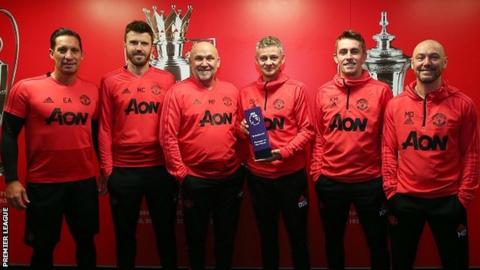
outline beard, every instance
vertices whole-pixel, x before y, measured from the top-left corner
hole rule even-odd
[[[134,65],[138,67],[142,67],[146,65],[149,62],[150,58],[150,54],[148,54],[137,52],[127,52],[127,59]],[[137,57],[140,56],[144,56],[140,58]]]
[[[422,75],[422,71],[417,71],[416,74],[418,79],[423,83],[428,84],[434,82],[440,77],[441,73],[442,72],[436,69],[434,70],[430,70],[431,74],[430,76],[424,76]]]

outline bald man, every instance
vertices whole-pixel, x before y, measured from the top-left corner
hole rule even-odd
[[[395,98],[388,104],[385,114],[383,144],[383,165],[384,189],[392,211],[391,221],[393,269],[412,269],[415,259],[419,240],[425,223],[429,224],[435,240],[441,260],[444,269],[468,269],[468,239],[466,209],[473,199],[475,191],[478,187],[479,156],[477,114],[473,101],[468,97],[442,79],[442,73],[448,64],[443,46],[435,40],[427,40],[418,44],[414,49],[411,67],[416,76],[416,80],[407,86],[402,94]]]
[[[238,90],[232,84],[219,80],[215,75],[221,63],[217,50],[210,42],[199,42],[194,45],[190,53],[189,62],[192,76],[174,86],[167,92],[160,122],[160,141],[164,149],[167,169],[181,184],[185,228],[191,269],[205,269],[205,256],[206,238],[210,217],[213,217],[215,248],[216,269],[231,269],[233,245],[242,193],[244,174],[236,151],[237,135],[236,131]]]

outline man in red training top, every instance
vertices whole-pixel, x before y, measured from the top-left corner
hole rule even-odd
[[[392,252],[394,269],[412,269],[415,260],[418,244],[425,222],[429,224],[438,248],[443,268],[448,269],[468,269],[468,241],[466,209],[474,197],[474,192],[478,188],[479,156],[477,114],[475,106],[471,99],[442,79],[441,75],[447,64],[447,58],[443,47],[438,41],[426,40],[419,43],[414,49],[411,66],[416,76],[416,80],[406,86],[404,92],[390,102],[385,113],[383,148],[383,163],[384,189],[393,213],[392,226]]]
[[[278,269],[279,254],[278,233],[278,219],[281,212],[289,237],[291,254],[293,261],[294,269],[310,269],[307,235],[307,219],[308,209],[307,194],[306,157],[305,148],[314,135],[314,129],[310,122],[305,96],[305,85],[288,77],[282,70],[285,59],[283,46],[277,37],[268,36],[261,39],[256,46],[256,64],[261,77],[240,91],[241,111],[254,107],[261,107],[271,146],[272,157],[265,160],[255,160],[254,148],[249,144],[247,183],[249,187],[261,240],[262,259],[264,269]],[[240,127],[244,133],[248,134],[247,126],[244,119]]]
[[[77,73],[83,56],[81,39],[77,32],[64,28],[59,28],[53,32],[50,38],[50,58],[56,63],[53,72],[20,81],[12,88],[7,98],[2,129],[2,159],[5,165],[6,195],[9,205],[18,209],[26,209],[26,221],[25,242],[33,248],[30,269],[48,270],[53,268],[53,255],[55,247],[60,237],[64,216],[76,245],[76,256],[78,269],[96,269],[96,255],[94,237],[98,230],[98,195],[95,177],[96,171],[92,137],[92,129],[96,127],[98,90],[96,86],[77,77]],[[27,160],[26,190],[21,183],[17,175],[18,137],[22,127],[25,127],[26,162]]]
[[[384,110],[388,101],[393,97],[389,85],[371,78],[368,72],[362,69],[366,56],[365,41],[360,34],[350,30],[344,32],[337,38],[334,58],[338,71],[334,78],[319,88],[315,101],[316,130],[317,134],[313,148],[311,169],[318,198],[321,217],[325,234],[325,245],[328,265],[329,269],[344,269],[344,237],[351,204],[354,205],[365,234],[370,253],[371,269],[389,269],[390,263],[387,241],[387,224],[385,206],[385,198],[382,187],[381,164],[381,136]]]
[[[127,58],[127,65],[105,75],[102,79],[100,93],[100,122],[99,141],[102,173],[108,180],[108,187],[115,231],[118,269],[134,269],[136,252],[136,230],[142,198],[145,197],[155,233],[158,252],[163,269],[176,269],[175,214],[176,210],[177,186],[175,179],[165,170],[163,152],[158,140],[159,120],[166,91],[174,84],[173,74],[149,66],[150,55],[153,47],[153,32],[148,24],[142,21],[133,21],[125,28],[125,50]]]
[[[216,269],[231,269],[234,241],[237,224],[244,177],[236,151],[236,134],[238,91],[232,84],[220,80],[215,76],[220,63],[217,50],[210,42],[199,42],[193,45],[189,57],[189,62],[192,76],[171,88],[166,96],[160,124],[160,140],[164,148],[167,170],[181,182],[184,219],[190,264],[190,270],[205,269],[206,238],[210,216],[213,216]]]

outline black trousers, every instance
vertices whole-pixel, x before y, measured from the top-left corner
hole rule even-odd
[[[96,182],[94,178],[84,180],[65,183],[44,184],[36,183],[28,183],[26,189],[30,201],[26,211],[26,220],[25,243],[32,247],[33,251],[31,259],[31,269],[47,270],[54,269],[53,264],[53,257],[54,249],[59,240],[64,216],[66,220],[71,234],[76,244],[76,258],[78,269],[85,270],[89,270],[96,269],[96,253],[94,237],[99,229],[98,194]]]
[[[437,246],[443,268],[451,270],[456,269],[468,269],[468,246],[467,223],[466,211],[462,204],[458,201],[457,196],[452,196],[430,199],[421,198],[399,194],[395,194],[389,201],[393,217],[391,224],[391,240],[393,264],[393,269],[404,270],[412,269],[415,261],[419,241],[426,221],[429,225]]]
[[[176,219],[176,207],[178,191],[178,185],[175,179],[167,173],[166,169],[162,166],[157,166],[153,167],[133,168],[126,168],[114,167],[113,171],[108,182],[108,187],[115,231],[116,243],[117,267],[122,270],[135,268],[136,246],[136,231],[142,199],[145,196],[153,227],[155,234],[155,239],[162,267],[162,269],[176,269],[176,258],[177,260],[176,247],[175,227]]]
[[[279,258],[278,225],[280,212],[282,214],[284,223],[288,234],[291,254],[293,261],[294,269],[310,269],[310,265],[308,249],[307,228],[308,203],[307,196],[307,178],[305,172],[302,170],[295,173],[283,176],[276,179],[270,179],[264,178],[248,173],[247,178],[248,187],[250,191],[258,229],[260,234],[263,265],[264,269],[274,270],[279,268],[278,262]]]
[[[328,268],[336,270],[345,268],[344,255],[344,238],[347,221],[351,204],[355,206],[359,219],[364,231],[370,252],[371,269],[390,269],[390,258],[388,250],[387,237],[387,224],[385,202],[385,197],[383,191],[381,178],[359,183],[345,183],[333,180],[321,175],[315,185],[318,198],[321,218],[325,233],[325,244]]]
[[[215,256],[216,264],[215,269],[220,270],[231,269],[234,245],[234,239],[237,228],[240,205],[243,192],[244,174],[243,169],[239,169],[235,174],[224,179],[204,179],[188,175],[184,180],[182,184],[183,212],[190,265],[190,269],[195,270],[205,269],[206,243],[209,222],[211,216],[213,219],[214,232]]]

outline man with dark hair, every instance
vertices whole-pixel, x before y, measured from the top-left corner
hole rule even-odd
[[[473,199],[479,184],[479,138],[476,107],[474,101],[442,79],[442,74],[447,65],[447,59],[443,46],[436,40],[426,40],[419,43],[413,51],[411,67],[417,79],[406,86],[404,92],[392,100],[387,107],[385,114],[383,149],[383,163],[384,189],[392,210],[391,238],[393,270],[411,270],[415,261],[418,245],[425,223],[428,222],[436,243],[444,269],[468,269],[469,260],[467,224],[467,208]]]
[[[2,129],[2,159],[5,165],[6,195],[9,204],[18,209],[26,209],[26,223],[25,242],[32,247],[31,269],[53,270],[53,253],[60,236],[62,222],[64,216],[76,245],[76,254],[78,269],[96,269],[96,255],[94,237],[98,230],[98,195],[95,177],[96,173],[95,156],[93,149],[92,130],[96,125],[98,95],[96,86],[77,77],[78,69],[83,58],[83,54],[79,35],[69,29],[61,28],[52,33],[50,57],[55,63],[53,72],[40,76],[19,81],[11,90],[6,103]],[[24,126],[27,164],[26,189],[21,184],[17,176],[18,136]]]
[[[285,59],[283,47],[279,39],[271,36],[263,37],[257,44],[255,60],[260,74],[259,78],[254,82],[240,90],[241,112],[254,107],[261,107],[272,149],[270,158],[262,160],[256,160],[252,145],[248,147],[247,169],[248,167],[247,181],[251,196],[261,240],[262,259],[264,269],[279,269],[278,219],[281,212],[287,230],[294,269],[310,269],[307,235],[307,221],[308,207],[307,194],[306,155],[305,148],[314,135],[314,130],[309,118],[305,95],[305,84],[292,79],[282,72]],[[244,133],[248,134],[246,121],[242,120],[240,127]]]
[[[164,148],[167,168],[181,183],[185,229],[191,270],[205,270],[205,261],[208,226],[211,216],[214,224],[215,262],[215,269],[224,270],[231,269],[235,236],[243,187],[244,175],[236,150],[237,139],[236,135],[238,91],[232,84],[219,80],[216,75],[220,62],[217,49],[210,42],[198,42],[193,45],[189,58],[192,77],[177,84],[168,91],[162,112],[160,130],[160,140]]]
[[[337,38],[334,56],[338,72],[333,79],[320,87],[316,95],[314,112],[317,134],[313,148],[311,169],[318,198],[321,217],[325,234],[325,243],[327,259],[329,269],[344,269],[344,236],[351,205],[354,205],[365,234],[369,249],[372,269],[389,269],[389,254],[387,244],[387,225],[384,194],[382,189],[381,164],[381,134],[383,122],[383,114],[386,104],[393,96],[389,86],[382,82],[374,80],[362,67],[366,59],[365,43],[361,35],[352,31],[345,31]]]
[[[100,122],[99,141],[102,173],[107,182],[115,230],[117,262],[118,269],[134,269],[136,253],[136,231],[142,198],[145,196],[155,233],[158,252],[163,269],[176,269],[176,247],[175,232],[177,184],[174,178],[168,174],[164,166],[163,151],[158,141],[159,119],[166,90],[175,83],[173,74],[151,67],[149,61],[153,46],[153,34],[148,24],[142,21],[134,21],[127,25],[125,32],[125,49],[127,60],[126,65],[105,75],[101,80],[100,97]]]

